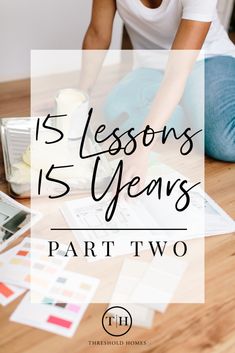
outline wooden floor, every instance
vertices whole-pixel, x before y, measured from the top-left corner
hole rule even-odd
[[[106,346],[89,347],[88,340],[108,340],[112,339],[104,331],[101,324],[101,318],[106,306],[102,305],[90,305],[73,339],[68,339],[25,326],[10,322],[9,317],[19,302],[21,298],[4,308],[0,308],[0,353],[40,353],[47,352],[51,353],[78,352],[84,353],[95,352],[120,352],[177,353],[235,353],[235,238],[233,234],[221,236],[206,238],[206,303],[202,305],[175,304],[170,306],[164,315],[156,314],[153,329],[147,330],[133,327],[123,340],[146,340],[147,344],[143,346]],[[206,191],[235,219],[235,164],[221,163],[207,158],[205,167],[206,179]],[[0,84],[0,117],[29,116],[29,80]],[[6,184],[4,178],[3,164],[1,155],[0,166],[0,190],[6,191]]]

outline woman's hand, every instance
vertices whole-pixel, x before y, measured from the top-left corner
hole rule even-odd
[[[123,179],[122,183],[124,186],[124,184],[132,182],[131,193],[133,195],[135,195],[139,193],[144,189],[146,182],[147,173],[149,161],[149,157],[150,149],[143,146],[139,148],[133,153],[134,154],[125,157],[123,161]]]

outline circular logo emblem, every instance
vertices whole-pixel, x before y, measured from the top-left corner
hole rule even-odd
[[[115,306],[111,307],[105,311],[102,317],[102,325],[104,329],[108,334],[112,336],[119,337],[125,335],[131,329],[132,323],[132,319],[131,315],[128,310],[120,306]]]

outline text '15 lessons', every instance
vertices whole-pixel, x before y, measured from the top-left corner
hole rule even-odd
[[[148,125],[141,131],[137,133],[133,127],[122,133],[118,127],[114,128],[112,132],[107,134],[106,125],[102,124],[96,129],[93,138],[93,143],[100,145],[111,141],[109,147],[93,154],[87,155],[83,152],[93,112],[92,107],[89,112],[83,133],[77,157],[83,159],[94,158],[94,165],[91,183],[91,195],[94,201],[100,201],[106,196],[108,192],[112,191],[112,197],[105,214],[105,218],[106,222],[111,221],[117,206],[121,192],[125,190],[128,197],[135,198],[143,194],[150,195],[155,191],[158,198],[160,201],[163,191],[163,178],[152,179],[146,186],[136,192],[136,186],[141,183],[141,179],[138,175],[133,177],[131,180],[125,183],[122,182],[124,172],[128,165],[128,157],[137,153],[143,153],[139,150],[145,151],[151,145],[157,141],[163,145],[167,143],[170,138],[182,142],[180,146],[179,153],[184,156],[190,155],[194,148],[193,138],[203,131],[201,130],[192,133],[191,128],[187,128],[178,135],[173,127],[171,128],[164,126],[162,130],[155,131]],[[118,156],[121,151],[124,155],[125,159],[120,159],[109,181],[106,188],[101,195],[96,192],[96,181],[101,161],[100,155]],[[190,191],[201,183],[189,184],[187,179],[179,179],[167,182],[164,192],[166,196],[170,196],[173,190],[177,187],[180,192],[179,197],[175,203],[175,209],[179,212],[186,210],[190,203]],[[70,192],[70,186],[65,181],[53,178],[52,174],[53,170],[63,168],[73,168],[75,165],[56,165],[52,164],[48,171],[44,171],[40,168],[38,183],[38,193],[40,196],[43,174],[49,182],[61,184],[64,188],[64,192],[56,195],[48,195],[51,199],[63,197]],[[66,119],[67,115],[53,116],[49,114],[41,124],[40,118],[37,120],[36,135],[36,141],[38,141],[40,128],[52,130],[58,134],[58,138],[51,141],[45,141],[45,144],[56,144],[64,138],[63,132],[57,128],[50,125],[49,118],[61,118]]]

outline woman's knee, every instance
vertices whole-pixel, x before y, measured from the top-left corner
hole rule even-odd
[[[205,150],[207,155],[215,159],[223,161],[231,162],[235,162],[235,116],[229,124],[216,124],[215,126],[211,126],[206,128],[205,141]]]
[[[207,68],[206,73],[206,86],[205,117],[205,145],[206,153],[213,158],[225,161],[235,162],[235,58],[220,57],[217,59],[213,59],[209,62],[215,64],[214,66],[210,65]]]
[[[160,84],[162,79],[162,74],[159,70],[145,68],[141,68],[132,71],[129,73],[114,86],[112,90],[107,97],[105,104],[105,110],[108,114],[114,115],[118,113],[121,113],[125,110],[130,110],[134,107],[142,106],[143,104],[147,104],[153,99]]]

